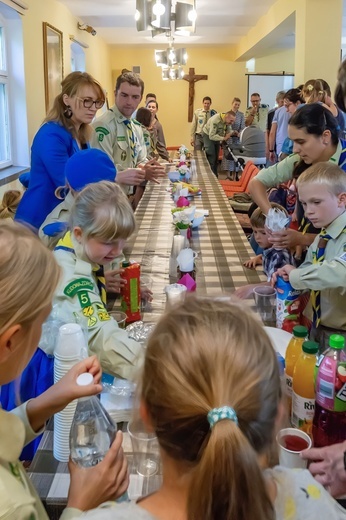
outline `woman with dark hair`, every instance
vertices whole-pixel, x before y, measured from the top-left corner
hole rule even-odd
[[[34,138],[31,150],[31,167],[29,185],[18,207],[15,219],[29,224],[38,230],[45,218],[60,202],[55,195],[55,190],[65,182],[64,171],[65,165],[68,159],[79,150],[89,148],[89,141],[92,131],[90,124],[95,116],[98,109],[103,107],[105,100],[105,95],[100,84],[88,73],[76,71],[68,75],[61,83],[61,93],[55,98],[53,106]]]
[[[271,206],[267,194],[268,189],[279,185],[299,176],[305,170],[313,164],[324,161],[332,161],[346,171],[346,142],[338,137],[338,127],[336,119],[329,110],[318,103],[305,105],[294,113],[289,122],[288,134],[293,143],[293,154],[282,161],[266,169],[261,170],[249,185],[250,192],[254,200],[261,208],[265,215]],[[271,238],[272,244],[281,247],[308,246],[313,242],[316,231],[311,225],[302,229],[303,219],[303,211],[298,211],[297,218],[303,232],[288,229],[272,234]]]

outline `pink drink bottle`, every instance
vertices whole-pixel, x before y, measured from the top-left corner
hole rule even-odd
[[[346,364],[342,355],[345,344],[345,340],[343,336],[335,334],[330,336],[329,341],[329,347],[325,353],[321,355],[318,362],[319,366],[316,381],[316,391],[315,410],[312,430],[312,434],[315,447],[322,447],[341,442],[346,439]]]

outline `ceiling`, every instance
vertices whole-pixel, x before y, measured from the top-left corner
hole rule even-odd
[[[175,36],[175,43],[194,45],[216,45],[235,44],[249,31],[277,0],[196,0],[197,10],[196,33],[188,37]],[[149,31],[137,32],[134,17],[135,12],[136,0],[58,0],[68,7],[71,12],[83,23],[92,26],[107,43],[115,45],[156,45],[162,43],[167,43],[167,37],[158,35],[153,39]]]

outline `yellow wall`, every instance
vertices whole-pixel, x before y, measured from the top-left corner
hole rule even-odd
[[[141,68],[141,76],[145,84],[145,92],[154,92],[157,96],[159,107],[158,117],[164,129],[167,146],[173,146],[182,144],[189,145],[190,141],[190,129],[191,123],[188,122],[188,84],[185,80],[169,81],[162,81],[161,76],[161,69],[155,65],[154,54],[154,47],[142,48],[126,48],[112,47],[111,58],[112,68],[117,76],[123,67],[129,69],[138,64]],[[202,98],[207,95],[213,99],[213,109],[224,111],[231,109],[231,102],[234,96],[240,97],[243,101],[241,109],[245,109],[247,81],[245,74],[245,63],[232,61],[230,49],[218,46],[211,47],[187,47],[188,62],[184,69],[187,74],[189,67],[195,68],[195,74],[208,74],[208,80],[198,81],[195,85],[195,109],[202,105]],[[114,103],[114,98],[109,101]]]
[[[78,21],[64,5],[54,0],[28,0],[29,9],[23,17],[24,51],[27,104],[29,141],[30,144],[45,115],[44,75],[43,68],[43,47],[42,22],[47,22],[63,32],[64,76],[71,72],[70,61],[70,34],[88,44],[89,48],[85,49],[86,63],[86,70],[96,78],[108,92],[112,87],[110,61],[110,48],[98,35],[94,37],[87,32],[78,30],[77,25]]]
[[[272,73],[285,71],[287,73],[294,73],[295,69],[295,53],[294,49],[290,49],[275,53],[267,56],[255,59],[255,73]]]

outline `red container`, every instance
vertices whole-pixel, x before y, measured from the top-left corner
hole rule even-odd
[[[121,291],[122,300],[121,301],[121,310],[126,313],[127,318],[125,323],[130,323],[141,319],[140,304],[140,265],[137,263],[124,262],[121,264],[124,271],[121,276],[126,282]]]

